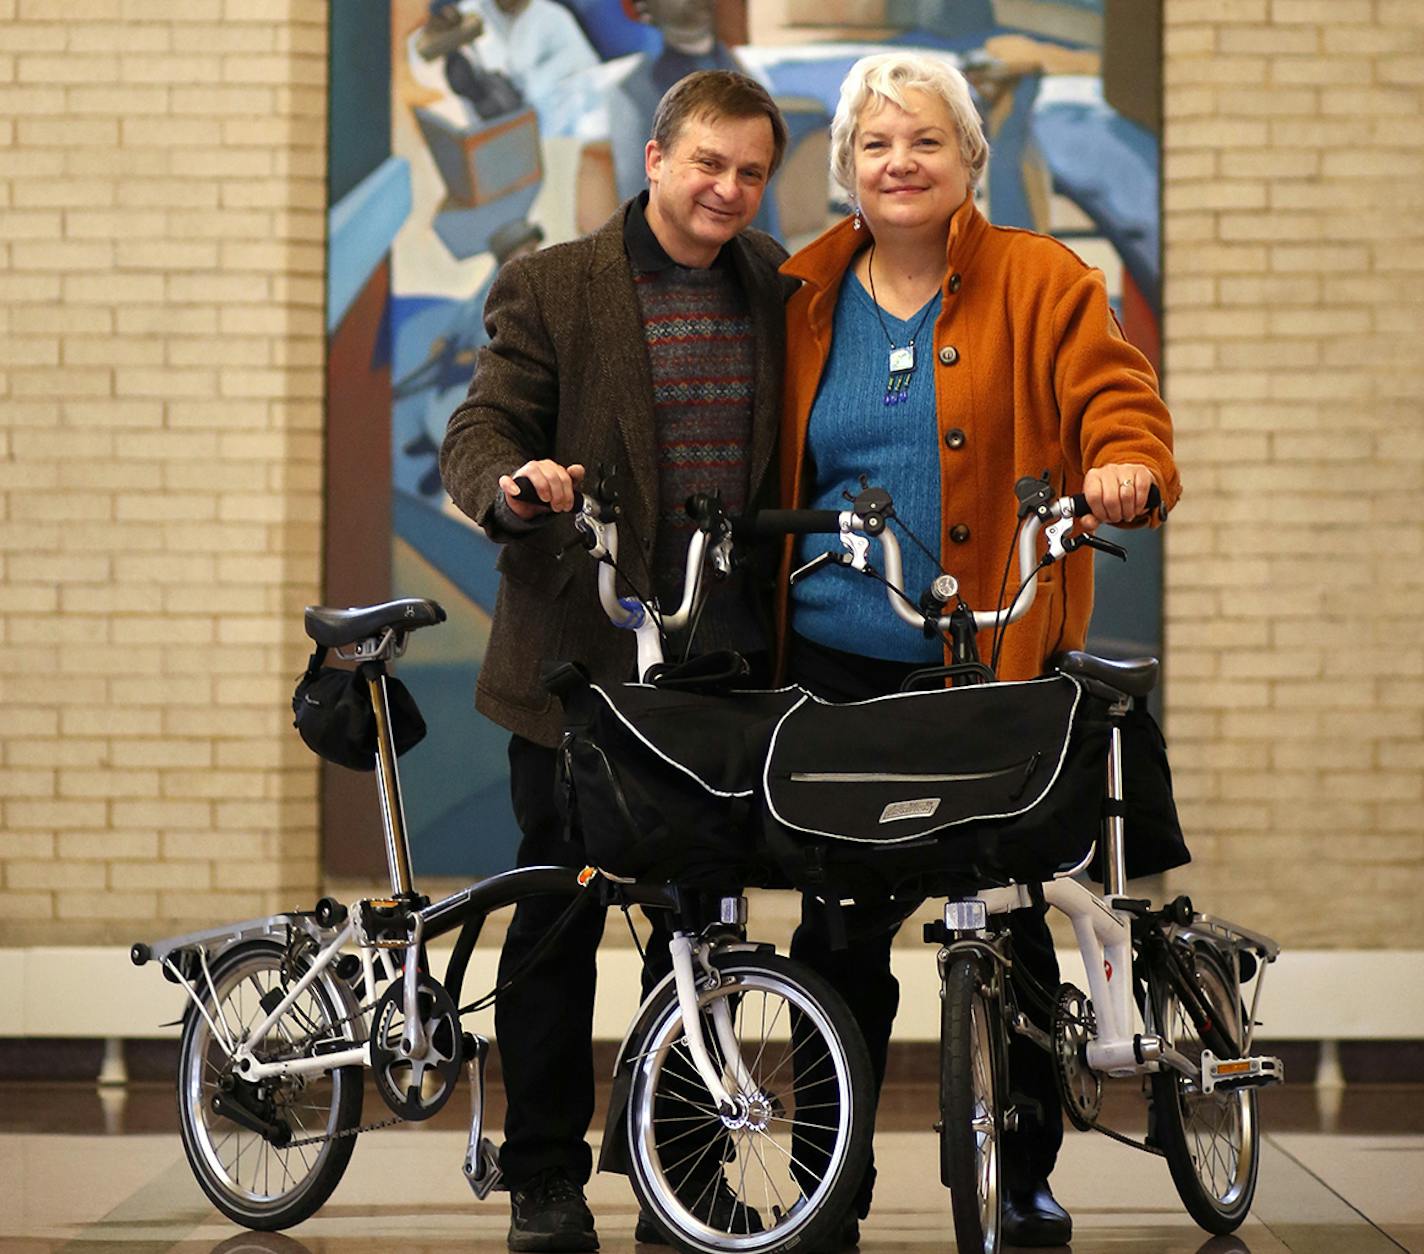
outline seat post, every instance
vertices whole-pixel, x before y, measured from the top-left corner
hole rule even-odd
[[[1110,899],[1124,894],[1126,885],[1124,826],[1124,795],[1122,761],[1122,716],[1130,706],[1131,698],[1123,697],[1110,713],[1111,720],[1110,741],[1107,759],[1107,804],[1105,808],[1103,861],[1105,896]]]
[[[381,664],[367,677],[376,724],[377,756],[376,771],[388,865],[393,892],[397,897],[410,895],[412,891],[412,871],[402,798],[388,703],[385,665]]]

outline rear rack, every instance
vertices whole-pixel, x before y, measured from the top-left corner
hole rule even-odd
[[[1265,978],[1265,964],[1273,963],[1279,955],[1281,947],[1274,939],[1240,925],[1208,915],[1196,914],[1189,925],[1171,927],[1168,934],[1204,942],[1237,956],[1246,952],[1263,961],[1257,968],[1250,1009],[1245,1018],[1245,1038],[1241,1044],[1241,1055],[1249,1054],[1257,1022],[1256,1015]],[[1235,994],[1240,1001],[1242,984],[1239,960],[1229,963]]]
[[[287,929],[293,927],[305,930],[316,942],[335,934],[332,929],[322,927],[309,913],[290,912],[283,914],[233,923],[147,943],[137,942],[130,949],[131,960],[137,967],[156,960],[164,969],[165,975],[170,974],[166,961],[174,955],[195,947],[219,952],[239,942],[271,936],[285,940]]]
[[[1209,915],[1197,914],[1189,925],[1175,929],[1178,933],[1188,937],[1212,941],[1238,951],[1248,950],[1269,963],[1275,961],[1281,950],[1280,944],[1271,938],[1237,924]]]

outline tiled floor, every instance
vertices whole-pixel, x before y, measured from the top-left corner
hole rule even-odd
[[[290,1254],[365,1254],[369,1251],[503,1251],[508,1211],[503,1195],[476,1203],[459,1172],[465,1142],[455,1102],[430,1123],[364,1136],[334,1197],[315,1218],[283,1235],[248,1233],[234,1228],[207,1205],[188,1171],[177,1135],[171,1094],[154,1085],[101,1094],[92,1086],[11,1085],[0,1087],[0,1253],[133,1254],[269,1251]],[[1212,1239],[1194,1226],[1177,1201],[1164,1162],[1091,1134],[1069,1134],[1054,1181],[1056,1193],[1075,1216],[1075,1254],[1108,1252],[1358,1254],[1405,1249],[1424,1253],[1424,1088],[1351,1088],[1320,1101],[1310,1088],[1294,1087],[1263,1094],[1262,1123],[1265,1132],[1259,1188],[1253,1213],[1234,1237]],[[949,1254],[947,1194],[938,1186],[934,1137],[928,1127],[935,1094],[924,1085],[896,1084],[886,1091],[876,1141],[880,1174],[875,1209],[861,1236],[863,1254]],[[632,1251],[636,1207],[623,1178],[596,1175],[589,1189],[605,1252]],[[1110,1094],[1108,1116],[1124,1131],[1134,1131],[1135,1094],[1123,1088]]]

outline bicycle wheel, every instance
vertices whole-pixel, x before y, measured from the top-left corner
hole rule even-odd
[[[1234,1231],[1247,1216],[1255,1193],[1259,1164],[1259,1134],[1256,1093],[1251,1089],[1218,1090],[1207,1096],[1196,1081],[1165,1067],[1151,1077],[1155,1137],[1166,1157],[1176,1189],[1191,1217],[1204,1229],[1220,1236]],[[1215,1021],[1234,1042],[1244,1040],[1244,1015],[1231,978],[1220,957],[1209,948],[1173,941],[1187,956],[1199,989]],[[1151,970],[1151,1001],[1157,1021],[1154,1028],[1165,1041],[1196,1063],[1203,1049],[1196,1025],[1163,971]]]
[[[700,994],[702,1030],[713,1062],[739,1106],[733,1117],[720,1116],[693,1065],[675,989],[669,983],[643,1018],[646,1026],[630,1044],[633,1070],[627,1112],[630,1177],[639,1200],[679,1248],[699,1254],[749,1253],[794,1244],[813,1249],[826,1242],[845,1219],[866,1168],[874,1116],[873,1077],[864,1041],[846,1005],[824,980],[781,956],[733,951],[712,957],[721,984]],[[734,1061],[724,1055],[713,1021],[719,1003],[728,1013],[749,1085],[736,1084]]]
[[[944,978],[941,1023],[940,1144],[942,1181],[950,1190],[956,1249],[964,1254],[998,1254],[1002,1232],[1001,1143],[1003,1124],[999,1082],[1002,1053],[998,1000],[977,959],[967,954],[950,959]]]
[[[328,1199],[345,1171],[356,1137],[338,1135],[359,1125],[362,1101],[362,1067],[344,1067],[325,1073],[281,1078],[256,1085],[233,1073],[228,1050],[204,1016],[192,1008],[181,1035],[178,1077],[180,1128],[185,1153],[203,1191],[223,1214],[247,1228],[270,1231],[289,1227],[309,1217]],[[291,966],[281,945],[258,940],[229,950],[211,965],[212,991],[200,974],[197,984],[207,1013],[237,1039],[248,1039],[253,1028],[285,997],[292,982]],[[268,1061],[289,1052],[292,1044],[314,1039],[342,1017],[343,998],[320,978],[297,999],[255,1051],[260,1060]],[[212,1105],[219,1094],[261,1120],[289,1131],[290,1136],[272,1138],[216,1112]],[[337,1137],[303,1144],[311,1137]]]

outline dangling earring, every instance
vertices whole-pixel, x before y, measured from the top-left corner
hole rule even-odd
[[[860,209],[857,207],[854,214],[853,221],[853,230],[858,231],[862,228],[862,219]]]

